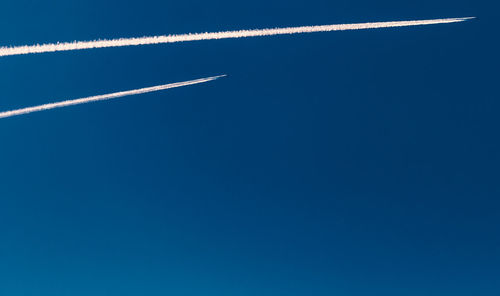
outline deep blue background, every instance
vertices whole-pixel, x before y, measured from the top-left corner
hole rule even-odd
[[[18,1],[0,4],[0,43],[8,45],[266,27],[475,16],[479,18],[465,23],[423,27],[197,42],[0,58],[0,110],[222,74],[230,76],[211,83],[105,102],[78,106],[0,120],[0,295],[471,295],[500,295],[500,162],[498,68],[498,4],[494,1],[325,1],[149,1]]]

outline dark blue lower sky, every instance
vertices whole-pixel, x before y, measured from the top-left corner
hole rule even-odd
[[[498,68],[498,5],[492,1],[331,1],[141,1],[19,1],[0,6],[0,44],[9,45],[267,27],[477,16],[476,20],[458,24],[407,28],[213,41],[0,58],[0,111],[51,102],[221,74],[230,75],[216,82],[100,103],[77,106],[0,120],[0,295],[419,295],[500,295],[500,164]]]

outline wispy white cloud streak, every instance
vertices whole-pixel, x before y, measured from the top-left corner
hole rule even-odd
[[[203,83],[215,80],[227,75],[219,75],[221,76],[216,76],[193,80],[182,82],[168,84],[132,90],[112,93],[71,100],[69,100],[53,103],[46,104],[3,112],[0,112],[0,118],[5,118],[35,112],[47,110],[81,104],[112,99],[128,96],[141,94],[169,89]]]
[[[425,20],[384,22],[365,23],[310,26],[248,30],[189,34],[175,35],[167,35],[146,37],[88,41],[80,41],[61,43],[7,47],[0,47],[0,56],[6,56],[63,51],[81,50],[86,49],[145,45],[205,40],[210,40],[234,38],[260,37],[265,36],[307,33],[336,31],[369,29],[388,28],[429,25],[462,22],[472,18],[469,17],[465,18],[452,18]]]

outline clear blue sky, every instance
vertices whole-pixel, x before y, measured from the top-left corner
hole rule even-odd
[[[125,295],[500,295],[500,164],[498,68],[498,5],[493,1],[346,1],[149,1],[16,1],[3,3],[0,12],[0,44],[8,45],[266,27],[475,16],[476,20],[458,24],[408,28],[201,42],[0,58],[0,111],[50,102],[222,74],[230,76],[211,83],[99,103],[71,107],[0,120],[0,296]]]

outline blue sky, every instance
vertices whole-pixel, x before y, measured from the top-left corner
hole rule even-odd
[[[0,58],[0,111],[50,102],[222,74],[230,76],[214,82],[112,101],[78,106],[0,120],[0,295],[472,295],[498,295],[500,291],[500,186],[498,73],[497,4],[478,1],[303,1],[204,2],[188,1],[19,1],[3,4],[0,10],[0,41],[7,45],[268,27],[477,16],[477,20],[456,24],[423,27],[200,42]]]

